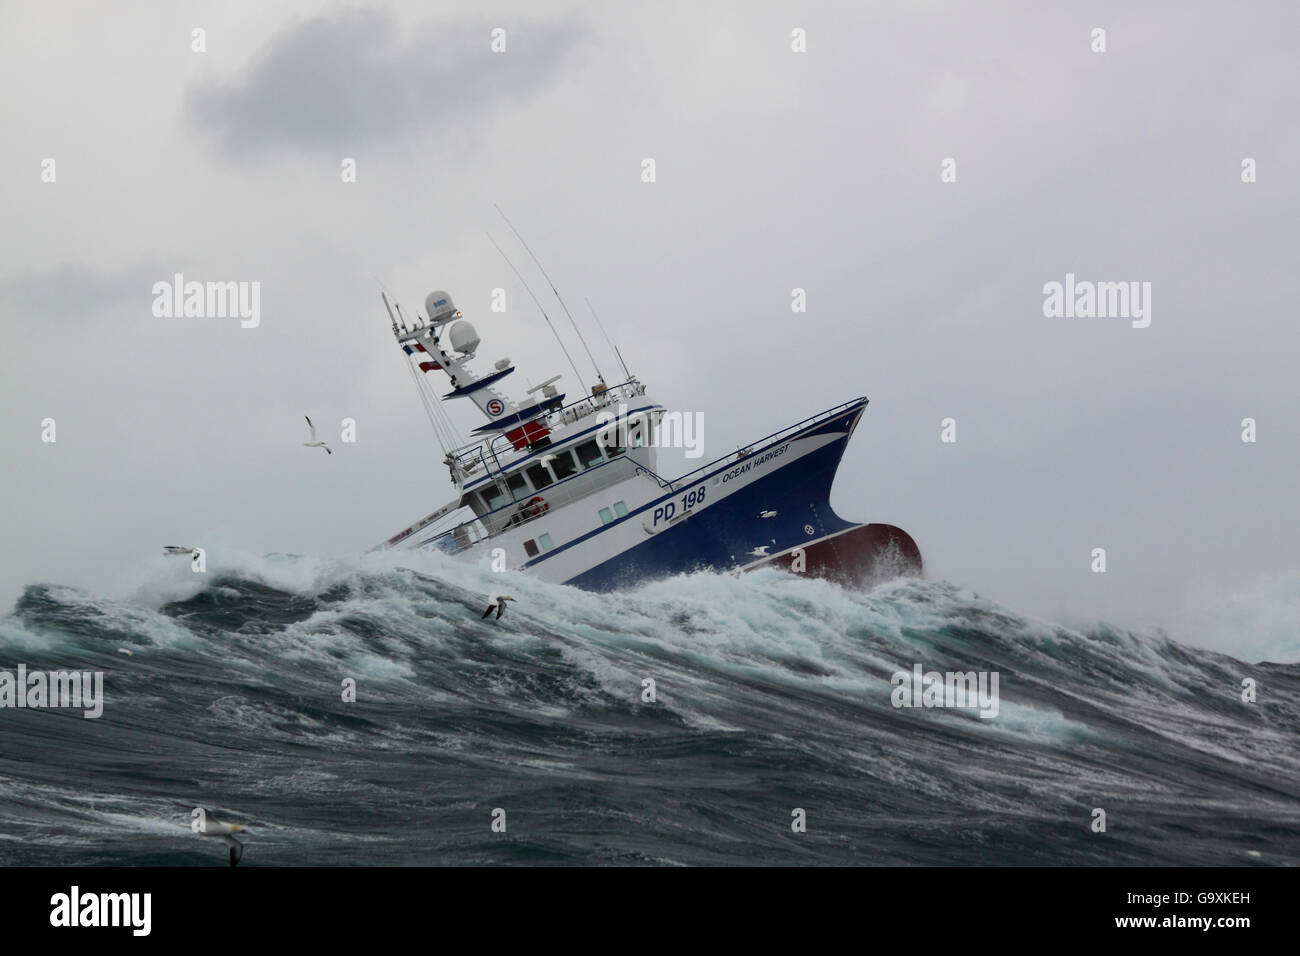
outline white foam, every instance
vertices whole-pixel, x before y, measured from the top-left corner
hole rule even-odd
[[[1283,663],[1300,662],[1300,569],[1262,574],[1235,591],[1190,600],[1187,613],[1186,636],[1189,643],[1252,662],[1269,661]]]

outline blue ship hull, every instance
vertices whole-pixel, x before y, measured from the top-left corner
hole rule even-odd
[[[636,586],[651,578],[702,570],[725,571],[772,563],[791,565],[791,549],[803,549],[812,573],[853,582],[870,572],[876,551],[893,546],[919,571],[920,552],[905,532],[887,525],[864,525],[844,520],[831,509],[829,495],[843,453],[866,404],[865,400],[802,431],[753,449],[754,459],[777,444],[824,434],[842,433],[838,439],[794,460],[615,557],[565,582],[587,590],[608,591]],[[728,464],[703,477],[707,481],[734,466]],[[760,519],[761,512],[777,512],[774,518]],[[622,520],[638,520],[642,509]],[[753,553],[764,546],[767,554]]]

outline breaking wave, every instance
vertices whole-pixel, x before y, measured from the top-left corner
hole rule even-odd
[[[862,593],[772,570],[739,577],[702,573],[658,581],[620,595],[594,594],[431,554],[389,553],[347,560],[292,556],[210,555],[208,574],[192,574],[185,560],[161,559],[143,568],[129,592],[112,599],[57,585],[30,585],[0,624],[0,669],[103,671],[103,717],[86,720],[78,710],[0,709],[0,864],[224,864],[224,847],[189,832],[190,810],[200,805],[249,827],[243,865],[484,863],[1175,864],[1300,864],[1300,664],[1255,664],[1187,646],[1159,632],[1135,633],[1104,625],[1077,630],[1033,620],[946,582],[899,579]],[[996,717],[961,708],[895,707],[891,676],[924,670],[998,675]],[[480,618],[489,592],[516,596],[501,620]],[[806,832],[792,832],[795,808],[806,812]],[[1097,808],[1106,812],[1106,833],[1091,830]],[[497,808],[505,810],[506,833],[490,827]],[[1254,681],[1257,700],[1243,701],[1243,681]]]

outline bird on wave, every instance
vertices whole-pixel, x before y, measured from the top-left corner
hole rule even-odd
[[[512,596],[506,595],[492,595],[486,610],[482,613],[482,618],[485,619],[495,610],[497,619],[500,619],[504,611],[506,602],[516,600]]]
[[[243,845],[233,834],[246,831],[242,825],[222,823],[205,812],[200,832],[204,835],[222,838],[229,849],[229,867],[235,867],[242,857],[244,849]]]

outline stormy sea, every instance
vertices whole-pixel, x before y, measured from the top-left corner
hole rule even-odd
[[[192,832],[193,809],[245,826],[242,865],[1300,865],[1300,663],[1252,663],[1179,644],[1175,636],[1098,626],[1079,630],[1031,619],[945,581],[898,579],[863,593],[773,570],[742,576],[701,573],[658,581],[619,595],[597,595],[430,554],[378,554],[347,560],[291,556],[241,557],[193,574],[187,559],[155,559],[126,593],[110,598],[58,585],[31,584],[0,623],[0,671],[53,672],[103,672],[101,710],[6,705],[0,712],[0,865],[227,866],[222,841]],[[919,665],[921,671],[997,674],[996,714],[973,707],[894,706]],[[488,594],[514,595],[501,619],[481,617]]]

